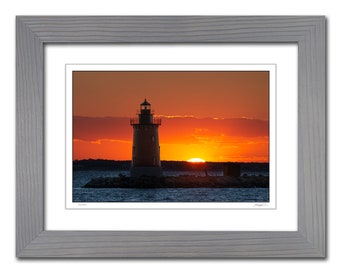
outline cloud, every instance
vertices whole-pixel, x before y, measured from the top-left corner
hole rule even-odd
[[[77,143],[78,142],[85,142],[93,144],[100,144],[108,142],[111,143],[120,143],[131,144],[132,142],[128,140],[122,140],[106,139],[100,139],[92,141],[86,140],[77,139],[73,139],[73,142]]]
[[[195,118],[194,115],[155,115],[155,117],[164,118],[170,119],[175,118]]]
[[[206,160],[238,160],[249,161],[264,160],[268,159],[269,143],[269,122],[263,120],[243,118],[223,119],[184,117],[177,117],[162,118],[162,124],[159,128],[159,137],[161,148],[161,158],[166,159],[175,159],[186,160],[191,157],[196,156],[200,157]],[[73,119],[73,142],[75,158],[88,158],[131,159],[131,152],[133,133],[133,129],[130,125],[130,118],[124,117],[79,117],[75,116]]]
[[[73,116],[73,139],[76,139],[90,141],[96,141],[101,139],[131,141],[133,129],[130,125],[129,118],[125,118],[121,117],[120,118],[110,117],[89,117]]]
[[[160,139],[165,140],[176,140],[189,141],[195,137],[216,137],[220,136],[233,137],[269,137],[269,122],[263,120],[243,118],[224,119],[224,118],[215,119],[211,118],[199,118],[183,116],[168,116],[162,119],[162,125],[159,127]],[[119,117],[83,117],[75,116],[73,119],[73,138],[76,139],[91,141],[96,141],[100,139],[132,141],[133,129],[130,125],[130,118]]]

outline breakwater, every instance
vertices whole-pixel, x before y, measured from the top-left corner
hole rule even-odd
[[[124,176],[120,177],[100,177],[92,179],[82,187],[86,188],[265,188],[269,187],[269,177],[260,175],[258,176],[244,176],[240,177],[220,176],[201,176],[183,175],[181,176],[168,176],[159,178],[153,177],[128,177]]]

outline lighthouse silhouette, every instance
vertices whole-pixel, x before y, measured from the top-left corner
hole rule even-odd
[[[140,104],[140,110],[138,114],[137,113],[138,117],[130,120],[130,123],[133,128],[133,141],[132,152],[131,173],[131,177],[139,177],[143,176],[162,177],[162,171],[160,159],[160,148],[159,143],[158,128],[161,124],[161,118],[154,118],[153,114],[151,110],[151,104],[145,99],[143,103]]]

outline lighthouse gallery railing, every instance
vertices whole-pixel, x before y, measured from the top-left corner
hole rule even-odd
[[[133,118],[131,119],[130,120],[130,125],[137,125],[141,124],[139,120],[139,118]],[[153,118],[150,124],[159,125],[161,125],[161,118]]]

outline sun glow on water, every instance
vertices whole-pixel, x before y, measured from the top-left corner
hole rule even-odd
[[[204,160],[200,158],[189,158],[191,159],[187,160],[188,162],[197,163],[205,163],[205,160]]]

